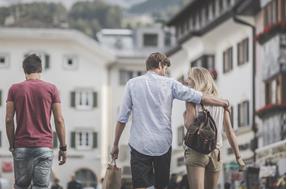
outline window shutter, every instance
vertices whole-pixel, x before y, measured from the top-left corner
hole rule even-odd
[[[97,92],[93,92],[93,107],[97,107],[98,106],[97,101]]]
[[[0,131],[0,147],[2,147],[2,131]]]
[[[246,50],[245,48],[246,52],[246,62],[250,61],[249,60],[249,38],[246,38],[245,42],[246,46]]]
[[[238,121],[238,128],[241,127],[240,116],[241,116],[240,113],[240,104],[238,104],[238,112],[237,113],[238,117],[237,115]]]
[[[71,137],[70,142],[71,148],[75,148],[75,144],[76,142],[75,140],[76,136],[75,138],[76,134],[75,132],[71,132]]]
[[[2,90],[0,90],[0,106],[2,106]]]
[[[230,116],[232,128],[234,128],[234,113],[233,106],[231,106],[230,110],[231,108],[230,112]]]
[[[57,148],[58,146],[58,140],[57,133],[55,132],[53,132],[53,148]]]
[[[44,56],[45,60],[45,69],[49,69],[50,67],[50,59],[49,55],[46,55]]]
[[[98,147],[97,140],[98,142],[97,137],[98,139],[97,135],[98,137],[97,132],[93,132],[93,148],[97,148]]]
[[[249,123],[250,118],[249,111],[250,113],[249,108],[249,101],[246,101],[246,106],[247,116],[246,120],[247,118],[247,125],[249,125],[250,121]]]
[[[71,102],[71,107],[75,107],[75,94],[76,96],[75,91],[72,91],[70,94],[71,98],[70,96]]]

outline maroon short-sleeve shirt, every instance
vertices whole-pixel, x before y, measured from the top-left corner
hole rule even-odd
[[[15,140],[14,147],[18,148],[21,147],[47,147],[52,148],[52,136],[53,138],[52,130],[50,122],[52,109],[52,105],[55,103],[61,103],[59,93],[55,85],[49,83],[41,80],[26,80],[26,81],[12,85],[9,90],[7,100],[7,102],[11,101],[15,103],[14,104],[16,115],[16,127]]]

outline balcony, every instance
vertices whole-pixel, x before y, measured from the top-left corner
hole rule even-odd
[[[260,44],[264,44],[265,43],[269,40],[274,36],[279,33],[284,33],[286,30],[286,22],[282,22],[284,21],[280,22],[274,23],[268,25],[264,27],[263,31],[259,33],[256,35],[256,39]]]
[[[269,116],[279,113],[286,111],[286,105],[284,104],[268,104],[263,107],[257,110],[256,113],[261,119],[264,117],[268,116],[269,114]]]

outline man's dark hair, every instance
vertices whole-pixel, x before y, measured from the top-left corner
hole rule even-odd
[[[42,66],[40,57],[34,54],[32,54],[26,57],[25,58],[23,62],[23,67],[24,71],[26,74],[37,73],[41,73],[42,71]]]
[[[163,54],[158,52],[154,52],[156,53],[153,53],[147,58],[146,63],[146,68],[147,70],[151,70],[154,69],[159,68],[160,63],[163,65],[161,66],[165,66],[165,65],[169,67],[170,65],[170,60],[166,57],[167,56]]]

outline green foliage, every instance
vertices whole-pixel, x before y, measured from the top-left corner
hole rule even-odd
[[[96,33],[102,28],[117,28],[121,27],[122,11],[119,7],[115,6],[111,6],[107,4],[102,1],[95,1],[83,1],[75,3],[72,7],[70,11],[67,11],[65,7],[59,3],[53,3],[37,2],[22,4],[13,5],[9,7],[0,7],[0,26],[5,25],[5,21],[8,18],[13,18],[15,22],[9,23],[8,27],[9,26],[26,27],[42,27],[46,28],[55,27],[67,27],[67,25],[71,28],[77,29],[95,38]]]
[[[137,4],[131,7],[128,11],[129,13],[136,14],[151,14],[155,19],[156,20],[161,20],[163,21],[170,18],[173,15],[181,8],[187,3],[191,1],[189,0],[147,0],[147,1]]]

